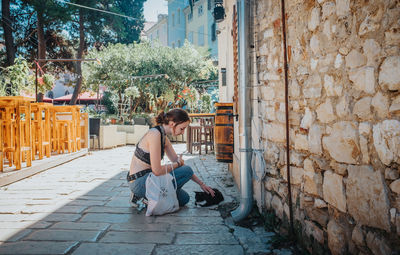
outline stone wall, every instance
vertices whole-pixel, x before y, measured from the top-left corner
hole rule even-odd
[[[400,80],[400,1],[391,0],[360,1],[340,0],[292,0],[286,1],[287,19],[287,34],[290,59],[289,63],[291,179],[293,186],[293,206],[296,224],[305,234],[304,242],[311,244],[310,252],[314,254],[329,249],[332,254],[390,254],[400,247]],[[254,26],[257,78],[253,80],[254,98],[257,102],[253,121],[258,123],[261,130],[261,146],[265,149],[264,156],[268,172],[264,182],[266,210],[273,210],[282,221],[287,221],[289,213],[287,187],[285,149],[285,122],[283,50],[280,1],[254,1]]]

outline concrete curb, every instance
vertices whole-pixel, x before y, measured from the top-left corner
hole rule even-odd
[[[77,152],[66,154],[59,155],[52,157],[45,161],[40,162],[40,160],[33,161],[31,167],[26,168],[26,167],[19,170],[9,171],[11,172],[0,173],[0,187],[8,185],[12,183],[31,176],[59,165],[63,164],[70,161],[88,154],[88,150],[89,149],[85,148]]]

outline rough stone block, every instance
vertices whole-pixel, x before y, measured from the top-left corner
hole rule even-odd
[[[388,115],[388,110],[389,106],[388,97],[384,95],[380,92],[378,92],[372,99],[371,104],[376,112],[379,118],[386,118]]]
[[[325,201],[339,210],[343,212],[346,212],[346,199],[344,187],[343,182],[343,177],[330,171],[326,171],[324,174],[323,189],[323,196]]]
[[[363,231],[360,225],[356,225],[358,226],[355,226],[352,232],[352,241],[357,245],[363,247],[361,246],[365,246],[365,240]]]
[[[306,107],[304,116],[301,121],[300,127],[304,129],[309,129],[313,123],[314,119],[314,115],[310,108]]]
[[[364,55],[363,55],[359,52],[355,50],[353,50],[345,57],[346,63],[346,67],[349,68],[353,69],[354,68],[360,67],[366,64],[366,59]]]
[[[349,236],[348,231],[343,225],[339,224],[333,219],[329,221],[327,229],[328,239],[328,246],[332,254],[335,255],[346,254],[347,252],[347,237]]]
[[[360,143],[360,147],[362,156],[362,162],[369,165],[370,161],[368,146],[368,140],[364,136],[360,136],[359,139]]]
[[[279,197],[275,195],[274,195],[271,202],[271,205],[275,212],[277,216],[281,219],[283,219],[283,206],[281,201]]]
[[[310,47],[312,52],[316,55],[320,52],[320,41],[318,37],[319,36],[315,34],[311,37],[310,42]]]
[[[309,138],[308,136],[309,142],[309,151],[315,154],[320,155],[322,154],[322,145],[321,147],[322,141],[322,137],[323,131],[321,126],[316,124],[315,124],[313,125],[312,125],[309,131]]]
[[[373,126],[373,140],[375,149],[378,154],[379,158],[385,165],[389,165],[393,161],[400,163],[400,121],[396,120],[385,120]]]
[[[346,188],[347,194],[347,202],[348,210],[357,223],[390,231],[389,202],[387,191],[388,189],[382,174],[380,171],[374,171],[372,167],[368,166],[356,166],[352,165],[348,167],[348,176]]]
[[[358,133],[355,125],[353,122],[342,121],[333,124],[333,130],[330,136],[323,137],[323,143],[324,147],[329,153],[336,161],[346,163],[353,164],[357,163],[358,158],[360,154],[360,151],[358,143]]]
[[[386,168],[385,171],[385,179],[390,180],[395,180],[399,178],[399,170],[397,169]]]
[[[336,12],[337,16],[342,17],[340,16],[345,16],[349,14],[350,14],[350,0],[337,0],[336,3]]]
[[[332,15],[335,14],[336,10],[336,6],[334,2],[327,2],[322,5],[322,20],[324,20],[328,18]]]
[[[363,48],[364,54],[366,55],[367,59],[367,65],[372,66],[374,66],[376,63],[376,57],[379,56],[381,49],[380,45],[373,39],[368,39],[364,41]]]
[[[325,102],[318,106],[316,110],[318,119],[323,123],[328,123],[336,119],[336,117],[333,111],[331,100],[328,98]]]
[[[361,120],[368,120],[372,118],[371,111],[371,97],[364,97],[356,102],[353,109],[353,114],[357,115],[360,119]]]
[[[381,255],[392,254],[392,251],[386,240],[382,237],[377,234],[370,231],[367,235],[366,240],[367,245],[370,250],[371,250],[373,254],[378,255],[383,254]]]
[[[266,125],[267,139],[274,142],[285,142],[286,136],[285,126],[282,124],[274,123],[270,123]]]
[[[400,113],[400,96],[397,96],[392,102],[392,103],[389,109],[389,112],[392,114]]]
[[[328,210],[319,209],[314,207],[307,207],[306,210],[308,217],[312,220],[318,223],[324,228],[326,229],[329,218]]]
[[[385,59],[380,68],[379,77],[379,84],[383,89],[388,90],[400,90],[400,56],[390,56]]]
[[[394,181],[390,184],[390,188],[392,191],[393,192],[399,195],[400,195],[400,179],[395,181]]]
[[[322,175],[319,173],[314,173],[316,174],[309,175],[305,175],[304,178],[304,192],[317,196],[321,197],[323,196],[322,187]]]
[[[320,9],[319,7],[315,7],[311,12],[310,18],[309,19],[308,26],[309,30],[314,31],[318,26],[320,22]]]
[[[312,236],[315,239],[320,243],[323,244],[324,242],[324,231],[317,226],[313,223],[310,221],[305,220],[305,232],[308,236]]]
[[[296,134],[295,139],[295,149],[298,150],[308,150],[308,142],[307,135],[300,134]]]
[[[374,68],[372,67],[360,67],[362,68],[353,69],[349,71],[349,78],[353,83],[356,89],[360,91],[363,91],[368,94],[372,94],[375,93],[375,87],[376,81],[375,77]]]

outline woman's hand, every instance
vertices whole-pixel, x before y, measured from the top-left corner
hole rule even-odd
[[[182,157],[184,155],[180,154],[178,157],[178,158],[177,162],[179,166],[183,166],[184,165],[184,161]]]
[[[202,190],[208,194],[211,194],[212,198],[213,196],[214,198],[215,194],[214,190],[210,187],[206,185],[203,183],[201,183],[200,188],[201,186]]]

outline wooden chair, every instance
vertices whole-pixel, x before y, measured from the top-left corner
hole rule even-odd
[[[100,151],[100,119],[95,118],[91,118],[89,119],[90,139],[94,138],[93,139],[93,150],[95,147],[94,139],[97,138],[98,144],[98,148]]]
[[[32,126],[32,154],[34,159],[37,152],[39,155],[39,159],[42,159],[45,154],[47,158],[51,156],[51,138],[50,140],[51,135],[50,112],[50,108],[53,104],[43,103],[31,103],[31,110],[33,115]]]
[[[202,132],[202,127],[199,125],[190,125],[190,130],[188,130],[188,132],[190,131],[190,138],[189,145],[188,149],[189,153],[193,154],[193,150],[196,149],[201,155],[201,151],[202,139],[201,140]]]
[[[80,134],[81,139],[80,140],[81,144],[81,148],[88,148],[88,131],[89,133],[88,126],[88,113],[81,113],[80,116],[80,128],[81,136]]]
[[[52,137],[51,141],[52,145],[52,150],[57,152],[58,154],[63,153],[68,149],[68,153],[76,152],[76,127],[77,123],[76,114],[76,107],[72,106],[52,106],[50,110],[51,111],[52,133]]]
[[[9,163],[10,167],[14,164],[17,170],[21,169],[21,162],[26,160],[26,166],[30,168],[32,160],[31,134],[31,112],[30,103],[32,99],[18,96],[16,97],[0,97],[0,105],[1,117],[3,124],[3,151]]]
[[[205,145],[205,149],[206,155],[210,149],[211,152],[212,151],[214,151],[214,118],[202,118],[200,122],[202,127],[201,142],[202,145]]]
[[[3,124],[1,118],[0,120],[0,172],[4,171],[3,170],[4,158],[3,153],[4,155],[3,148]]]

